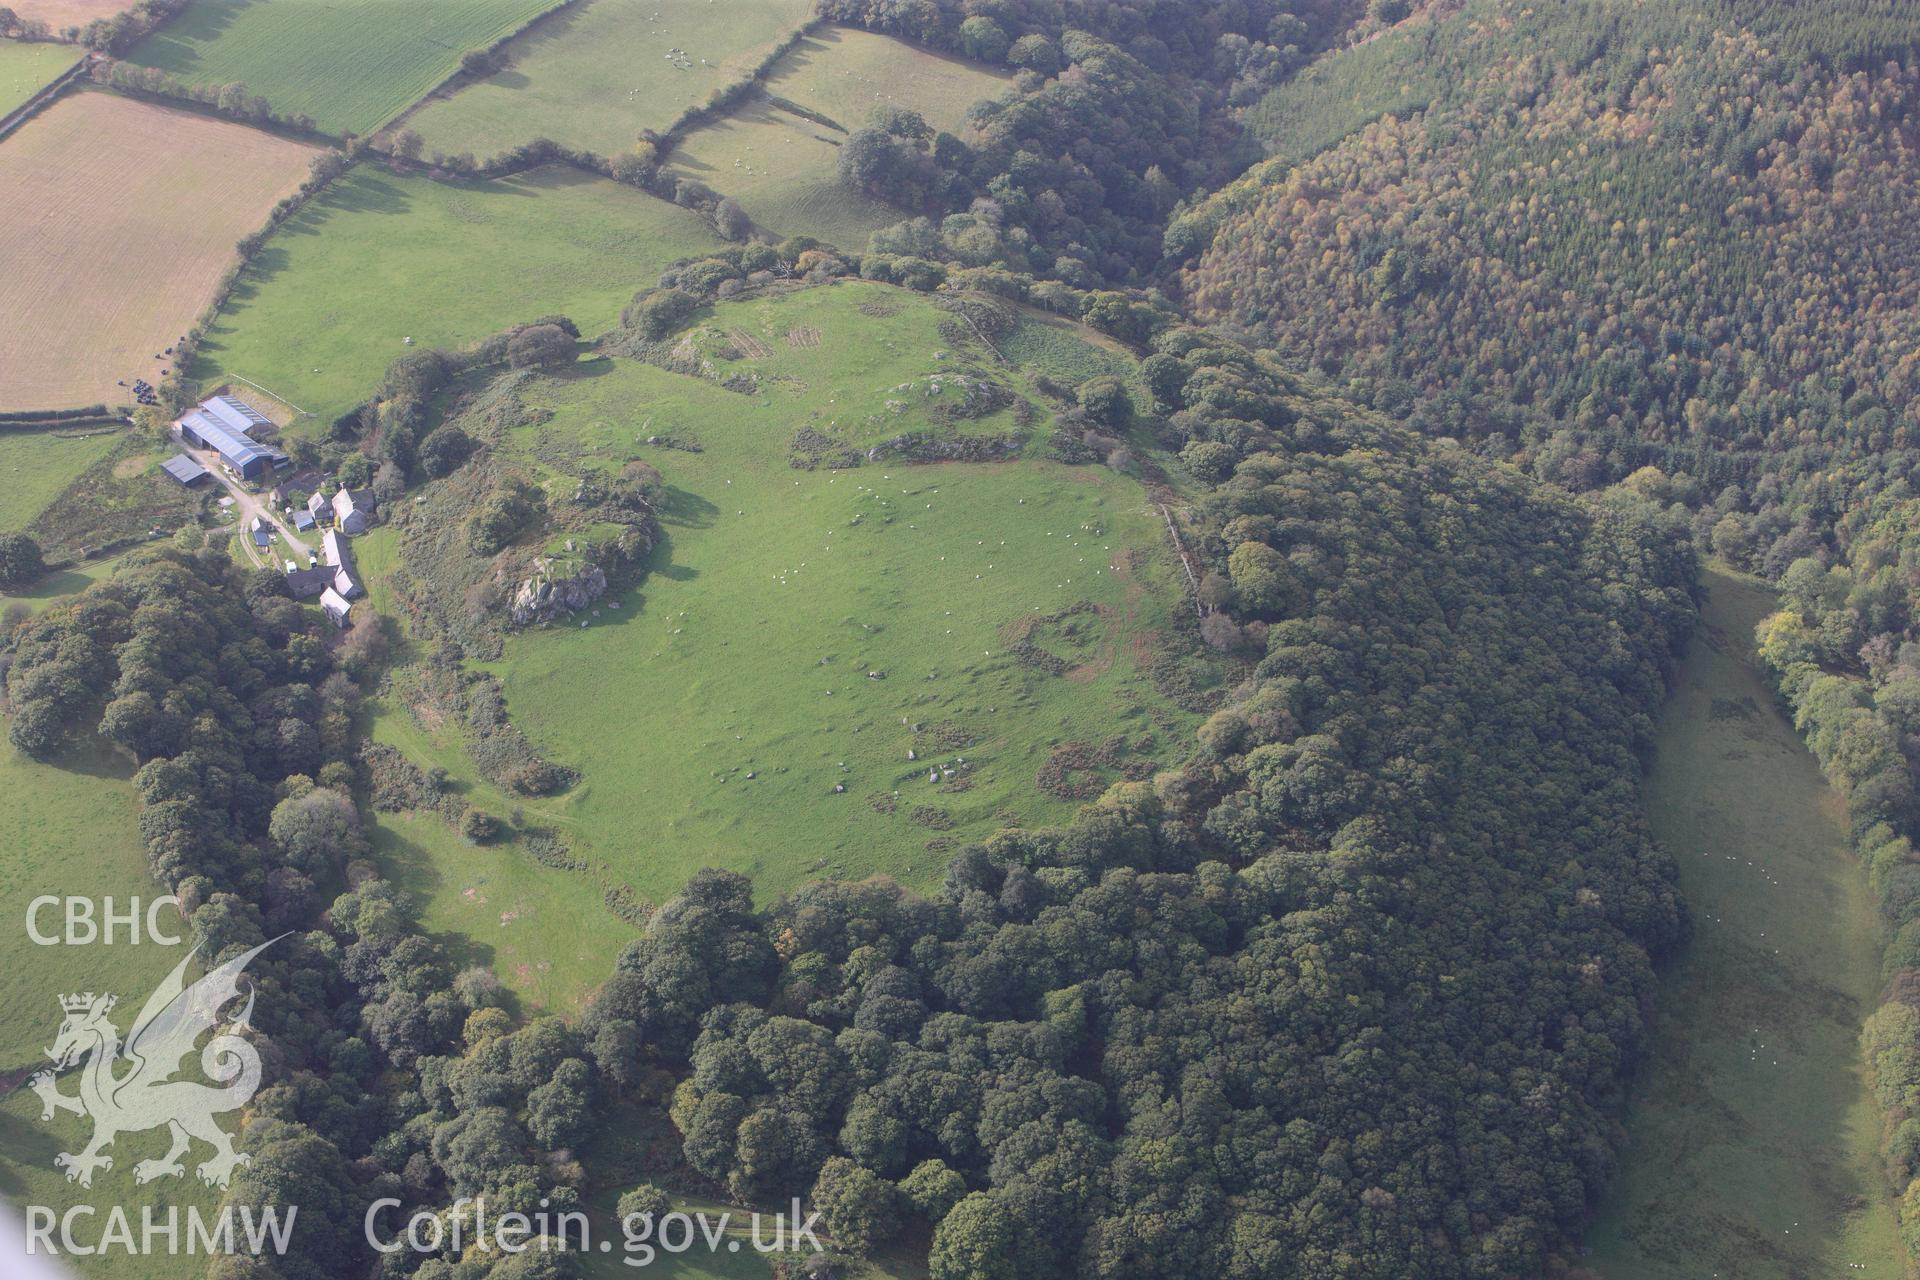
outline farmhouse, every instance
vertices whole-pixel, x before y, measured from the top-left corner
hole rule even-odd
[[[212,473],[187,454],[179,454],[162,464],[162,470],[182,485],[188,487],[193,487],[205,481]]]
[[[338,627],[344,628],[347,624],[352,605],[350,601],[330,586],[320,594],[319,604],[326,616]]]
[[[290,568],[286,574],[286,584],[293,597],[301,600],[312,599],[331,589],[338,570],[330,566],[321,565],[301,568]]]
[[[370,527],[375,501],[371,491],[366,489],[354,490],[343,486],[333,495],[332,508],[335,526],[349,534],[363,533]]]
[[[228,467],[247,480],[258,480],[291,463],[287,455],[278,449],[255,441],[251,433],[272,423],[239,399],[223,395],[209,398],[175,424],[182,438],[191,446],[215,450]]]
[[[346,536],[335,528],[323,534],[323,552],[327,565],[334,569],[333,589],[345,598],[350,600],[365,593],[357,577],[357,572]]]
[[[324,478],[318,469],[309,467],[286,477],[273,487],[271,494],[273,502],[283,506],[288,504],[296,492],[312,492],[318,489]]]

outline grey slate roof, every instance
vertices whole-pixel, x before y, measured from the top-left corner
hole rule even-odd
[[[179,454],[161,464],[163,471],[183,485],[190,485],[209,476],[207,469],[194,459],[185,454]]]
[[[330,588],[337,570],[329,566],[319,565],[310,567],[293,569],[286,574],[286,582],[290,592],[297,599],[312,599]]]

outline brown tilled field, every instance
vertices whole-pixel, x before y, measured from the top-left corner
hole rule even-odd
[[[16,0],[10,6],[22,20],[38,20],[46,22],[51,30],[57,33],[74,26],[83,27],[95,19],[109,18],[129,7],[132,0]]]
[[[68,94],[0,145],[0,243],[7,246],[8,269],[0,273],[0,411],[132,402],[132,393],[116,381],[157,380],[171,361],[162,353],[193,323],[234,258],[236,241],[264,225],[273,204],[299,187],[315,149],[273,135],[188,112],[86,90]]]

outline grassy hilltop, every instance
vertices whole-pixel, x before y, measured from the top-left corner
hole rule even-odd
[[[615,590],[585,623],[515,635],[486,670],[500,677],[513,718],[543,755],[581,772],[583,781],[554,801],[511,798],[483,780],[438,717],[387,700],[374,735],[450,772],[478,805],[559,830],[592,871],[569,876],[460,846],[428,822],[387,821],[391,856],[428,898],[430,922],[474,937],[534,996],[564,1000],[599,973],[629,928],[597,899],[622,883],[657,903],[702,865],[747,871],[770,897],[811,877],[887,874],[919,888],[934,885],[954,848],[1006,826],[1055,823],[1119,776],[1140,776],[1182,749],[1199,717],[1161,691],[1167,680],[1215,678],[1172,631],[1182,604],[1162,517],[1134,478],[1044,460],[1054,412],[1030,380],[1045,367],[1003,368],[931,300],[891,287],[852,283],[721,303],[663,346],[712,366],[709,377],[625,359],[597,359],[519,389],[520,419],[492,448],[539,480],[552,502],[638,458],[664,475],[663,535],[639,590]],[[463,513],[429,487],[392,529],[368,541],[376,604],[404,613],[435,569],[406,550]],[[1010,440],[1017,461],[916,464],[897,457],[856,467],[795,469],[796,446],[866,449],[909,432],[952,442]],[[1114,355],[1031,322],[1033,349],[1106,367]],[[563,904],[582,947],[552,947],[548,923]],[[944,421],[971,394],[977,416]]]

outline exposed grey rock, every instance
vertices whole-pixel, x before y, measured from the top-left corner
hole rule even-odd
[[[510,598],[510,619],[514,626],[525,626],[548,623],[563,615],[587,609],[606,592],[608,584],[605,572],[599,566],[572,561],[563,564],[545,557],[534,560],[533,573],[521,582]]]

